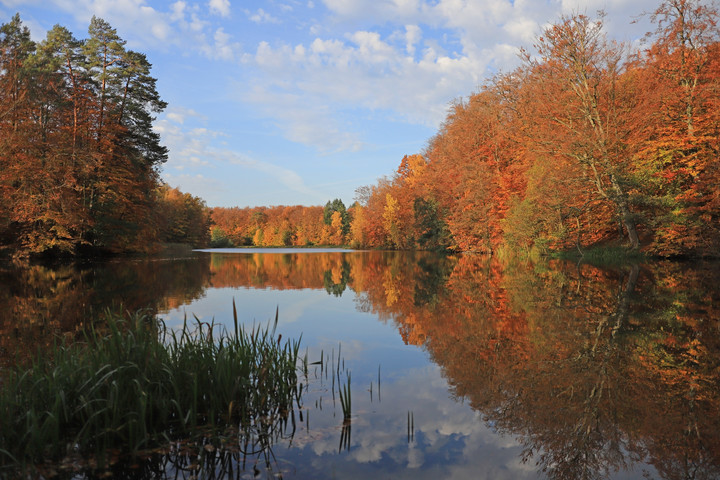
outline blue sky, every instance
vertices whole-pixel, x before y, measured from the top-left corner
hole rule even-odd
[[[69,28],[77,38],[85,38],[92,15],[106,19],[127,42],[127,48],[147,54],[158,82],[158,91],[169,106],[154,123],[170,153],[161,175],[167,183],[206,200],[208,206],[323,205],[336,197],[351,205],[356,187],[375,183],[379,177],[392,175],[404,155],[421,152],[442,123],[449,103],[476,91],[494,72],[511,70],[517,63],[518,47],[530,47],[544,25],[557,21],[561,14],[576,12],[593,14],[599,9],[605,10],[607,31],[611,37],[636,43],[649,28],[646,20],[631,24],[635,17],[658,6],[657,0],[198,0],[0,0],[0,24],[18,12],[38,42],[55,23]]]

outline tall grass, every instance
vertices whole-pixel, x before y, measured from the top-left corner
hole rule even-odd
[[[274,325],[247,331],[239,325],[234,305],[234,329],[230,333],[220,325],[196,320],[178,330],[169,329],[162,321],[141,313],[124,318],[111,314],[86,331],[81,341],[72,343],[58,340],[50,351],[38,353],[31,366],[1,373],[0,381],[0,474],[45,463],[61,462],[64,458],[82,456],[102,465],[113,452],[132,454],[188,436],[200,428],[215,430],[238,429],[247,436],[269,436],[275,427],[286,426],[288,415],[300,401],[301,393],[297,380],[298,341],[281,342],[275,335],[277,312]]]

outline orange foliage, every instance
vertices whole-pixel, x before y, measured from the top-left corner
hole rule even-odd
[[[211,218],[214,225],[236,246],[297,246],[320,245],[343,245],[345,240],[339,218],[335,219],[336,225],[325,225],[323,219],[323,207],[319,206],[306,207],[302,206],[277,206],[273,207],[222,208],[218,207],[212,209]]]
[[[720,40],[716,7],[697,0],[665,0],[651,17],[658,27],[647,50],[628,57],[627,47],[606,39],[601,20],[579,15],[564,17],[538,38],[536,54],[526,54],[524,65],[509,74],[498,76],[469,98],[453,103],[439,132],[430,141],[424,154],[404,157],[394,178],[363,189],[363,240],[369,247],[424,248],[428,231],[438,239],[447,234],[449,240],[433,242],[456,250],[493,252],[504,246],[528,250],[583,248],[594,244],[621,243],[661,256],[687,255],[717,256],[720,246]],[[417,206],[436,205],[431,219]]]

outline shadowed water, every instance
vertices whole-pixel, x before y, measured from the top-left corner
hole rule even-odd
[[[242,478],[281,476],[285,478],[623,478],[708,479],[720,477],[720,270],[717,264],[656,263],[609,270],[563,262],[503,264],[491,258],[466,255],[446,257],[426,253],[241,250],[197,253],[189,258],[115,261],[54,267],[40,266],[0,269],[0,307],[11,314],[0,319],[0,366],[24,361],[58,335],[76,336],[86,321],[106,309],[152,309],[171,327],[193,318],[232,326],[232,301],[236,302],[240,321],[264,324],[279,311],[278,333],[285,338],[301,338],[309,361],[301,408],[291,414],[282,432],[245,432],[211,448],[201,443],[150,455],[144,461],[115,465],[114,476],[129,478]],[[351,373],[352,414],[345,419],[338,392]]]

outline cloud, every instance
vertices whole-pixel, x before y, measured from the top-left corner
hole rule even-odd
[[[344,120],[347,115],[375,115],[436,128],[445,117],[448,104],[458,97],[472,93],[487,79],[499,71],[509,71],[519,64],[519,47],[530,47],[542,30],[542,26],[557,19],[571,5],[572,1],[488,0],[469,1],[441,0],[434,2],[415,0],[392,0],[372,2],[361,0],[322,0],[330,17],[309,27],[314,39],[298,43],[262,41],[258,43],[255,53],[245,53],[243,64],[258,70],[241,100],[257,105],[283,129],[287,138],[306,144],[333,149],[362,148],[361,133],[352,130],[353,122]],[[652,0],[610,0],[613,9],[641,9]],[[594,7],[600,0],[577,0],[575,9]],[[365,27],[349,30],[345,27],[358,25]]]
[[[440,368],[432,364],[426,367],[398,370],[382,380],[382,401],[369,401],[368,395],[358,395],[359,390],[353,389],[352,444],[350,450],[332,458],[336,470],[345,472],[348,479],[367,478],[376,474],[380,465],[387,477],[423,479],[442,478],[520,479],[537,478],[538,473],[532,464],[524,464],[521,458],[522,446],[511,437],[493,432],[483,421],[480,415],[466,405],[448,398],[448,386]],[[281,453],[291,462],[296,458],[301,458],[307,474],[325,471],[327,467],[327,456],[336,454],[338,450],[340,407],[332,402],[326,389],[320,388],[311,381],[309,390],[304,398],[308,409],[310,430],[298,429],[293,439],[293,449]],[[331,341],[313,345],[313,349],[321,348],[327,352],[334,346]],[[408,440],[408,419],[412,412],[414,440]],[[342,343],[343,358],[346,362],[346,343]],[[353,386],[358,372],[353,369]],[[424,386],[420,391],[415,386],[420,383]],[[319,403],[316,397],[326,397]],[[436,456],[442,451],[442,460]],[[350,365],[356,365],[357,361],[350,361]],[[317,404],[326,405],[319,410]],[[367,354],[365,349],[359,355]]]
[[[406,25],[405,28],[406,50],[410,56],[414,56],[415,52],[415,47],[418,43],[422,37],[422,32],[420,27],[416,25]]]
[[[230,9],[231,5],[229,0],[210,0],[208,4],[211,13],[217,14],[223,17],[228,17],[230,14]]]
[[[129,48],[139,49],[148,44],[156,45],[173,41],[173,29],[171,15],[157,10],[147,4],[145,0],[81,0],[77,1],[59,0],[54,3],[62,10],[74,15],[77,20],[87,26],[93,15],[107,20],[113,27],[117,29],[120,36],[127,39]]]
[[[236,58],[236,52],[240,52],[242,47],[240,43],[231,41],[232,37],[224,31],[224,28],[220,27],[213,33],[213,43],[205,43],[201,48],[207,57],[217,60],[231,61]]]
[[[225,184],[217,179],[209,178],[204,175],[199,173],[195,174],[179,174],[165,173],[163,176],[166,182],[173,187],[178,188],[183,192],[214,191],[222,191],[227,189]]]
[[[198,118],[204,120],[207,118],[202,115],[195,111],[195,110],[173,105],[169,107],[165,110],[165,118],[170,121],[177,124],[181,125],[185,123],[186,119],[191,118]]]
[[[229,151],[226,151],[221,154],[231,163],[262,172],[267,174],[272,178],[290,190],[297,193],[315,198],[319,200],[324,200],[325,196],[307,186],[301,176],[295,171],[273,164],[256,160],[244,155]]]
[[[251,21],[258,24],[267,23],[276,23],[274,24],[280,23],[279,19],[274,17],[260,8],[255,13],[249,12],[251,11],[246,10],[246,14]]]
[[[321,101],[314,95],[302,94],[286,91],[281,84],[264,85],[257,82],[252,88],[241,90],[238,86],[239,98],[244,102],[253,104],[266,116],[273,119],[277,127],[281,129],[288,140],[317,148],[321,151],[327,153],[342,151],[359,151],[364,146],[358,134],[352,132],[337,118],[337,114],[326,103]],[[271,63],[276,59],[272,58],[267,61]]]
[[[188,191],[205,199],[210,204],[219,204],[220,193],[229,189],[225,181],[229,171],[240,169],[240,173],[232,176],[242,178],[242,170],[250,170],[264,174],[268,178],[267,185],[279,184],[282,188],[318,202],[325,200],[326,195],[307,186],[301,176],[293,170],[268,162],[257,160],[248,155],[227,149],[218,145],[219,140],[228,137],[223,133],[211,130],[188,120],[192,118],[204,121],[203,117],[189,109],[175,108],[164,114],[155,123],[155,130],[161,135],[162,143],[169,148],[169,158],[164,167],[163,177],[171,184],[180,177],[188,186]],[[214,189],[207,189],[214,174],[223,175],[223,180],[213,179]],[[201,177],[192,172],[199,170],[204,173]],[[221,181],[224,187],[219,187]]]
[[[103,18],[116,28],[120,36],[128,41],[128,48],[144,51],[154,48],[162,50],[179,49],[185,53],[198,52],[212,59],[228,61],[234,61],[241,48],[241,44],[233,40],[226,27],[214,25],[210,20],[210,14],[229,18],[231,5],[229,0],[211,0],[207,3],[208,9],[203,9],[202,5],[184,0],[178,0],[170,3],[162,10],[149,0],[46,0],[53,8],[73,16],[79,24],[86,28],[93,15]],[[38,28],[33,28],[33,36],[40,38],[45,34],[37,34]],[[84,32],[76,32],[77,37],[82,37]],[[30,19],[29,25],[36,27]],[[1,0],[6,3],[11,0]]]
[[[171,5],[171,13],[170,18],[172,21],[176,21],[184,19],[185,13],[187,6],[186,2],[182,1],[177,1]]]
[[[244,60],[262,71],[261,81],[255,81],[244,100],[258,104],[267,103],[266,111],[273,114],[297,137],[307,138],[307,144],[315,141],[307,136],[312,131],[323,131],[322,125],[310,125],[313,117],[332,129],[339,126],[338,115],[343,109],[364,109],[387,114],[412,123],[435,126],[443,119],[447,103],[461,92],[466,93],[477,87],[488,61],[478,57],[448,55],[429,41],[422,41],[422,32],[419,27],[410,26],[400,35],[383,36],[377,32],[362,30],[347,33],[344,39],[331,38],[327,39],[316,38],[307,45],[282,44],[273,46],[266,42],[260,43],[254,55],[245,55]],[[305,108],[309,106],[314,115],[299,115],[293,105],[300,104]],[[422,51],[421,57],[415,60],[409,51],[416,48]],[[320,111],[319,105],[334,105],[332,110]]]
[[[369,2],[362,0],[323,0],[323,4],[335,15],[341,20],[365,21],[369,19],[383,19],[383,21],[402,22],[408,19],[417,19],[423,15],[423,11],[425,7],[424,3],[419,0],[397,0]]]

